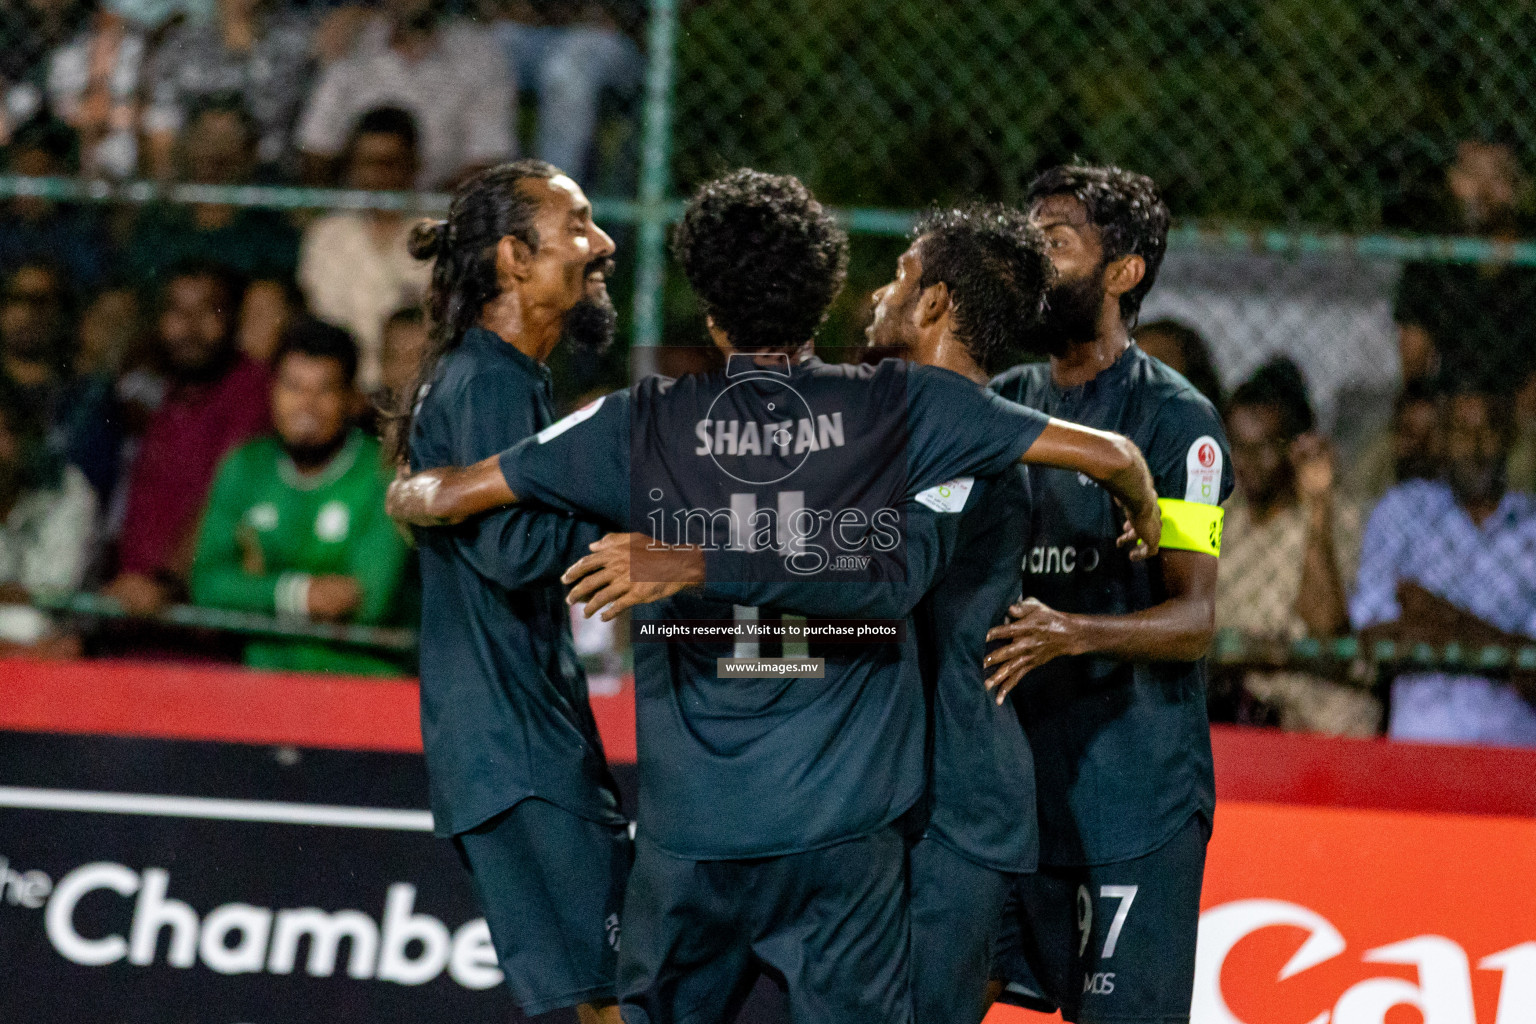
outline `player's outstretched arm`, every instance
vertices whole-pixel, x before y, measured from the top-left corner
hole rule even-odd
[[[467,467],[439,467],[408,475],[403,469],[387,489],[386,510],[390,518],[402,523],[418,526],[453,525],[470,517],[517,501],[502,472],[498,456],[492,456]]]
[[[1140,449],[1128,437],[1052,418],[1022,458],[1022,462],[1077,471],[1097,481],[1116,498],[1128,516],[1126,533],[1118,539],[1122,547],[1140,540],[1143,545],[1132,552],[1132,559],[1145,559],[1157,553],[1161,536],[1161,513],[1152,476]]]
[[[1031,671],[1062,655],[1102,654],[1130,661],[1193,661],[1205,655],[1214,634],[1214,605],[1218,560],[1215,555],[1186,550],[1164,550],[1161,561],[1168,599],[1150,608],[1126,615],[1081,615],[1062,613],[1032,598],[1010,607],[1009,622],[989,630],[988,641],[1009,641],[986,656],[985,666],[992,671],[985,684],[999,702]]]
[[[656,544],[646,533],[612,533],[591,545],[591,551],[567,570],[561,581],[572,586],[567,598],[568,605],[584,604],[587,618],[602,610],[604,622],[633,606],[664,599],[690,587],[701,587],[706,598],[772,608],[781,612],[823,618],[904,618],[926,592],[948,559],[953,536],[939,529],[934,514],[912,502],[907,510],[904,551],[877,554],[877,563],[889,578],[857,582],[821,582],[805,580],[755,580],[735,576],[728,582],[713,577],[703,549],[690,545],[672,546]]]

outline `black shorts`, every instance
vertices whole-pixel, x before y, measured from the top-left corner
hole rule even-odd
[[[995,950],[992,976],[1006,985],[999,1001],[1045,1012],[1060,1009],[1065,1020],[1087,1024],[1185,1024],[1189,1022],[1206,845],[1211,834],[1208,818],[1197,813],[1165,845],[1140,858],[1104,865],[1073,867],[1043,867],[1034,875],[1019,876],[1008,901]]]
[[[935,839],[925,836],[909,853],[912,1000],[914,1024],[980,1024],[985,1014],[990,958],[1005,905],[1017,876],[977,864]]]
[[[472,877],[508,987],[525,1015],[532,1016],[593,1001],[610,1001],[614,998],[620,912],[634,847],[626,826],[593,822],[538,798],[529,798],[474,829],[453,838]]]
[[[619,996],[625,1024],[713,1024],[734,1019],[760,975],[767,974],[785,988],[791,1020],[808,1024],[908,1024],[911,1019],[908,967],[908,920],[905,881],[906,843],[897,828],[889,827],[870,835],[814,851],[750,860],[693,861],[670,856],[640,838],[625,907],[625,938],[619,963]]]

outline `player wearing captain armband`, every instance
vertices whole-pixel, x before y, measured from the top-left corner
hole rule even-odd
[[[1115,547],[1119,517],[1103,488],[1071,472],[1031,466],[1034,532],[1023,566],[1025,599],[989,637],[1007,642],[989,655],[989,688],[1011,696],[1034,752],[1041,831],[1040,869],[1016,884],[993,961],[996,989],[1005,1001],[1048,1011],[1060,1008],[1066,1021],[1169,1024],[1189,1019],[1202,874],[1215,801],[1203,658],[1212,637],[1223,502],[1234,484],[1218,411],[1182,377],[1137,348],[1128,334],[1165,252],[1169,214],[1150,179],[1114,168],[1059,167],[1043,174],[1031,188],[1031,214],[1058,274],[1036,342],[1051,361],[1017,366],[992,382],[998,394],[1046,413],[1131,437],[1147,455],[1162,513],[1161,553],[1137,562]]]

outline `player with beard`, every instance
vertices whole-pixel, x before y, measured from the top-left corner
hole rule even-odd
[[[582,1022],[618,1022],[614,986],[619,911],[632,858],[631,842],[589,703],[586,680],[576,656],[558,576],[603,532],[597,526],[554,513],[509,508],[445,530],[419,531],[423,610],[420,647],[422,724],[436,832],[453,840],[474,881],[507,982],[524,1015],[533,1016],[573,1006]],[[416,384],[390,428],[394,456],[417,467],[482,460],[540,431],[556,420],[547,359],[564,336],[588,348],[609,342],[616,318],[603,281],[615,245],[593,221],[591,205],[573,180],[548,164],[527,159],[482,171],[457,190],[446,221],[421,224],[412,235],[412,255],[434,261],[428,302],[432,333]]]
[[[1218,411],[1183,378],[1136,347],[1129,334],[1165,253],[1169,214],[1150,178],[1119,169],[1067,166],[1046,171],[1030,187],[1031,220],[1044,234],[1057,275],[1036,340],[1050,362],[1017,366],[992,382],[1000,395],[1058,417],[1130,436],[1146,454],[1163,510],[1162,553],[1137,562],[1115,547],[1119,518],[1105,491],[1073,473],[1031,466],[1035,519],[1023,576],[1026,599],[1009,611],[1012,621],[991,631],[990,638],[1008,642],[988,655],[989,687],[1000,699],[1010,692],[1034,753],[1041,835],[1040,869],[1016,883],[993,970],[1006,1000],[1082,1022],[1188,1021],[1204,858],[1215,802],[1203,659],[1212,636],[1222,509],[1233,483]]]

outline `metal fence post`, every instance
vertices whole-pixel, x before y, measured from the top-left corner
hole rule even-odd
[[[648,30],[648,49],[638,213],[639,230],[633,314],[633,349],[652,349],[660,344],[663,293],[666,266],[665,235],[667,219],[665,205],[670,182],[671,122],[677,13],[676,0],[650,0],[651,18]],[[636,365],[639,372],[648,372],[652,367]],[[652,361],[641,356],[646,365]]]

